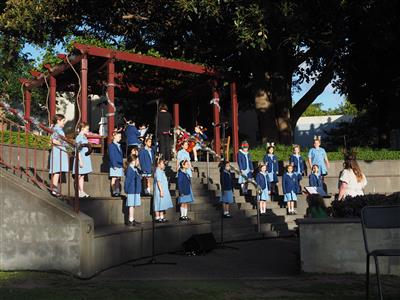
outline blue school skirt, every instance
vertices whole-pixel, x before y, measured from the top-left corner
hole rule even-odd
[[[140,194],[127,194],[127,197],[126,206],[130,207],[135,206],[140,206],[141,204]]]
[[[226,191],[222,191],[222,196],[221,194],[220,202],[222,202],[228,204],[232,204],[234,201],[233,193],[232,190],[228,190]]]
[[[118,168],[118,167],[114,169],[115,168],[110,167],[109,172],[109,177],[123,177],[123,168],[121,167]]]
[[[194,202],[194,198],[193,195],[192,190],[190,190],[190,194],[188,195],[184,195],[179,197],[178,199],[178,203],[189,203]]]
[[[289,193],[285,193],[284,196],[284,202],[293,201],[297,201],[297,196],[295,192],[293,191]]]
[[[261,195],[258,196],[260,201],[269,201],[270,199],[269,191],[267,188],[262,190]]]

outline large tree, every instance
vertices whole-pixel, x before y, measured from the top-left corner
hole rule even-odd
[[[120,0],[99,2],[92,0],[28,0],[24,1],[8,0],[0,21],[1,29],[11,35],[23,37],[27,40],[38,44],[63,42],[66,35],[89,35],[123,44],[127,48],[139,50],[154,48],[167,57],[190,59],[199,62],[219,66],[224,76],[238,81],[240,85],[241,105],[255,105],[258,112],[261,138],[288,143],[292,142],[293,129],[298,119],[305,110],[334,78],[338,60],[346,53],[348,17],[347,10],[348,6],[347,1],[331,1],[315,0],[301,1],[289,0],[285,1],[263,0],[258,1],[240,0],[186,0],[132,1]],[[311,80],[315,82],[308,92],[294,105],[292,105],[292,88],[298,88],[302,82]]]

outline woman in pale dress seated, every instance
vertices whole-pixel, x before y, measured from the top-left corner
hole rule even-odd
[[[344,164],[344,169],[341,173],[339,180],[339,194],[338,199],[342,200],[348,196],[353,197],[361,195],[364,195],[364,189],[367,184],[367,180],[365,176],[362,172],[354,156],[350,155],[346,157]]]

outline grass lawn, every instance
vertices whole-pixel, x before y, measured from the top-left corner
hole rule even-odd
[[[281,278],[255,279],[213,280],[137,280],[133,281],[128,278],[102,278],[102,274],[90,280],[80,280],[66,275],[36,272],[0,272],[0,299],[81,299],[144,299],[155,300],[159,299],[168,300],[180,299],[184,300],[199,299],[209,300],[214,299],[295,299],[299,300],[308,299],[312,300],[321,299],[364,299],[364,276],[354,275],[300,275],[295,277]],[[385,299],[400,299],[400,278],[396,277],[386,276],[384,282]],[[373,277],[371,287],[376,298],[376,285]]]

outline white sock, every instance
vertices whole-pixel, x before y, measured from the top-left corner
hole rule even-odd
[[[180,209],[181,217],[185,216],[184,215],[184,209],[181,205]]]
[[[158,220],[161,218],[158,216],[156,216],[155,219]]]
[[[184,216],[187,217],[188,209],[189,208],[184,208]]]
[[[132,222],[134,221],[134,217],[129,217],[129,221]]]
[[[150,188],[148,188],[146,189],[149,194],[150,194]]]
[[[229,213],[229,211],[224,211],[224,215],[228,215]]]
[[[115,193],[120,193],[120,189],[119,188],[115,188]]]

